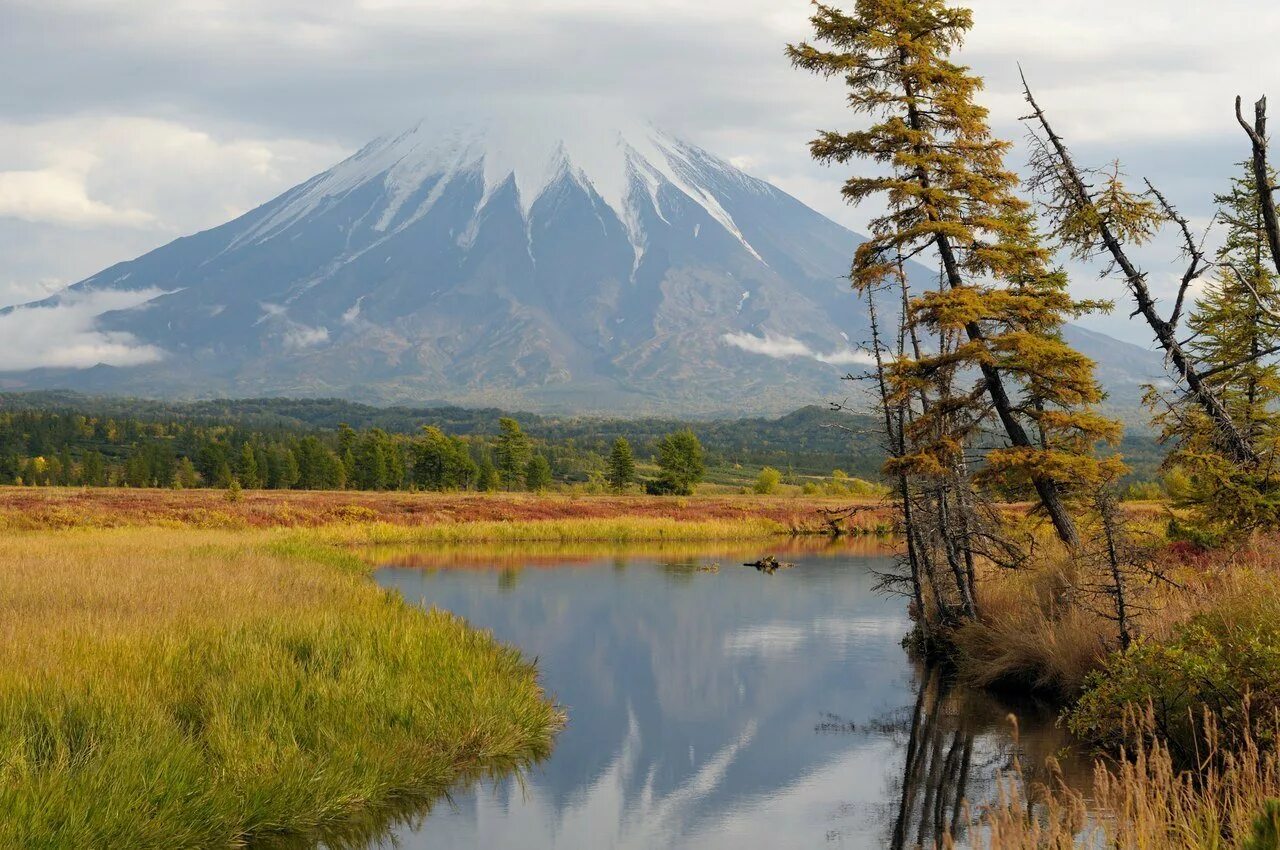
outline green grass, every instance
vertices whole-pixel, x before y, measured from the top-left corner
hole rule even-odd
[[[373,586],[352,556],[302,540],[264,533],[139,529],[17,534],[0,541],[0,847],[229,847],[339,830],[375,822],[430,800],[461,778],[519,767],[549,752],[561,716],[538,687],[534,670],[514,652],[443,612],[424,612]]]

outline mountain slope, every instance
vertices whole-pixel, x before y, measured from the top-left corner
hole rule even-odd
[[[99,293],[135,293],[140,304],[98,317],[101,332],[159,355],[155,363],[84,370],[40,370],[9,377],[6,386],[57,386],[161,396],[336,395],[371,402],[447,402],[544,410],[682,412],[779,411],[849,393],[839,378],[866,358],[855,347],[868,336],[865,312],[841,277],[860,238],[785,193],[696,147],[644,125],[609,127],[507,121],[438,132],[428,124],[373,142],[346,161],[232,222],[107,269],[45,303],[50,306]],[[1141,359],[1133,354],[1120,369],[1127,376]]]

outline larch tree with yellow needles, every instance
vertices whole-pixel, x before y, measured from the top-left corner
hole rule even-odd
[[[937,0],[858,0],[848,12],[817,2],[813,16],[814,42],[789,46],[788,55],[797,67],[846,81],[850,108],[873,118],[872,126],[848,132],[823,131],[810,147],[815,158],[824,163],[872,162],[877,173],[851,176],[842,191],[851,204],[878,197],[888,209],[871,223],[870,239],[857,248],[850,276],[855,289],[870,290],[893,278],[900,260],[930,255],[940,264],[941,284],[936,291],[912,293],[902,318],[920,336],[945,342],[898,359],[888,369],[894,393],[932,398],[913,418],[914,447],[894,462],[914,475],[953,475],[982,430],[995,420],[1004,443],[983,453],[982,478],[1034,496],[1063,542],[1074,549],[1081,542],[1071,503],[1115,476],[1119,461],[1098,460],[1093,449],[1100,440],[1117,440],[1120,426],[1094,410],[1103,395],[1093,375],[1093,363],[1062,340],[1064,322],[1105,305],[1072,299],[1065,278],[1039,240],[1028,206],[1017,194],[1018,179],[1003,163],[1009,143],[992,137],[985,108],[975,102],[982,80],[951,59],[973,22],[970,11]],[[941,386],[977,374],[973,387]]]

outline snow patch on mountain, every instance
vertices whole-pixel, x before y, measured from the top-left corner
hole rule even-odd
[[[289,351],[300,351],[329,342],[329,333],[327,328],[309,326],[291,321],[283,333],[282,340],[285,349]]]
[[[551,186],[568,177],[602,201],[625,226],[640,263],[646,244],[638,203],[645,199],[665,223],[660,191],[668,185],[688,197],[735,238],[760,262],[764,261],[716,196],[726,180],[760,194],[772,189],[726,162],[645,122],[629,120],[606,123],[595,120],[535,121],[507,116],[473,121],[443,131],[437,121],[423,121],[404,133],[377,139],[348,159],[291,192],[282,203],[235,238],[228,249],[269,240],[362,187],[379,180],[386,205],[371,229],[383,234],[398,220],[397,232],[425,216],[458,177],[473,177],[483,181],[483,191],[475,210],[473,225],[499,189],[513,181],[526,223],[533,205]],[[403,215],[405,205],[414,197],[423,198],[407,217]],[[463,232],[458,244],[466,248],[474,232]]]
[[[360,315],[362,307],[362,303],[368,295],[361,295],[354,303],[351,307],[344,311],[341,317],[343,324],[354,324]]]

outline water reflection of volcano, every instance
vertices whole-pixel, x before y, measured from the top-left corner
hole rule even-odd
[[[907,627],[902,602],[874,592],[876,560],[865,556],[799,554],[796,569],[768,577],[746,568],[713,573],[666,569],[653,559],[603,558],[568,570],[529,570],[505,588],[480,571],[380,570],[379,583],[400,590],[407,599],[450,609],[537,657],[544,681],[570,715],[553,755],[520,783],[506,780],[459,794],[453,806],[439,808],[416,830],[401,831],[397,841],[405,847],[808,847],[813,846],[884,847],[887,835],[903,834],[906,847],[952,820],[971,773],[997,766],[1007,737],[998,706],[979,721],[978,710],[908,662],[899,642]]]

